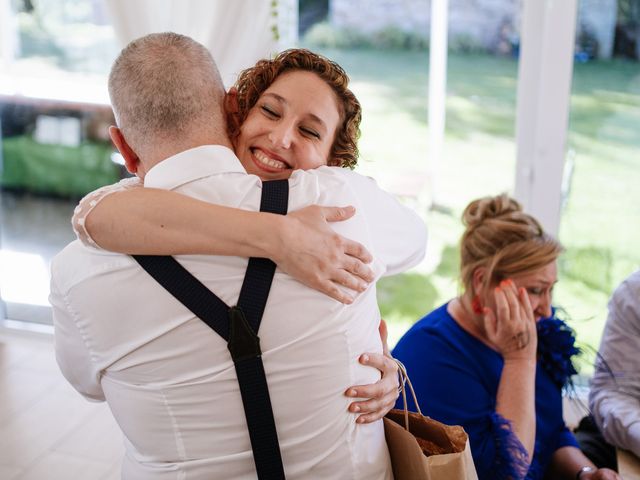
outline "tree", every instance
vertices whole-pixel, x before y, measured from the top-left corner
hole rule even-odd
[[[637,24],[640,23],[640,0],[618,0],[618,23],[625,25],[626,24],[633,23]]]
[[[618,20],[616,30],[617,41],[620,52],[629,56],[635,56],[636,60],[640,60],[640,0],[618,0]]]

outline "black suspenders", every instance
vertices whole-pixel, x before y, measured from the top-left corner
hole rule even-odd
[[[257,473],[260,480],[276,480],[285,478],[267,382],[261,357],[260,341],[257,335],[276,267],[272,260],[261,258],[250,258],[238,301],[238,306],[229,307],[171,256],[149,256],[135,255],[135,260],[157,281],[178,300],[228,342],[228,348],[233,359],[241,393]],[[286,215],[288,206],[288,180],[278,180],[262,183],[261,211]]]

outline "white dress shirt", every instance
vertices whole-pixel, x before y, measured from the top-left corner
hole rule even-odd
[[[624,281],[614,292],[609,302],[609,312],[599,350],[599,357],[596,361],[594,375],[592,379],[589,399],[590,408],[603,435],[607,441],[618,447],[632,451],[635,455],[640,456],[640,271],[636,271]]]
[[[91,399],[107,401],[125,436],[126,454],[122,478],[171,480],[252,479],[256,477],[249,437],[234,367],[225,341],[169,294],[128,256],[88,247],[77,241],[66,247],[52,262],[51,301],[54,311],[57,360],[64,375],[79,392]],[[348,386],[373,383],[379,379],[378,370],[358,364],[357,357],[364,352],[381,352],[375,285],[358,296],[352,305],[344,305],[301,284],[277,270],[259,333],[285,471],[287,479],[387,479],[392,477],[382,421],[366,425],[355,424],[355,415],[347,411],[350,400],[343,395]],[[290,180],[289,212],[308,205],[355,206],[358,212],[351,220],[331,224],[338,233],[363,243],[374,256],[373,266],[377,276],[397,273],[416,264],[424,255],[427,232],[421,219],[377,187],[374,181],[342,168],[324,167],[309,172],[295,171]],[[145,186],[172,190],[210,202],[254,211],[260,208],[261,181],[255,176],[247,175],[231,150],[218,146],[204,146],[175,155],[153,167],[146,175]],[[180,262],[228,305],[236,304],[248,260],[234,256],[177,256]]]

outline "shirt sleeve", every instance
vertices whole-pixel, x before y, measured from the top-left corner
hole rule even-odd
[[[614,293],[609,303],[609,311],[601,343],[590,392],[590,407],[596,421],[606,440],[616,446],[627,449],[640,457],[640,353],[640,288],[640,270],[626,280]]]
[[[49,300],[52,306],[55,336],[54,337],[56,360],[63,375],[72,386],[88,400],[99,401],[104,401],[105,397],[100,382],[100,375],[98,374],[89,349],[78,326],[77,317],[71,308],[66,295],[62,293],[55,280],[55,262],[52,271],[52,276]]]
[[[453,347],[455,343],[423,330],[414,328],[403,337],[394,350],[393,355],[404,363],[415,390],[423,413],[449,425],[462,425],[469,436],[471,450],[478,476],[482,480],[506,480],[512,478],[524,478],[529,467],[527,451],[513,431],[510,422],[495,412],[495,397],[470,363],[474,361],[474,353]],[[395,408],[403,408],[400,398]]]
[[[86,228],[86,220],[97,204],[110,194],[130,189],[143,187],[143,182],[137,177],[132,177],[121,180],[120,182],[102,187],[86,195],[75,208],[72,220],[73,230],[76,236],[84,245],[99,248],[99,247]]]
[[[385,267],[384,276],[396,275],[416,265],[424,258],[427,242],[427,228],[423,220],[410,208],[402,204],[391,194],[381,189],[373,179],[348,171],[350,184],[359,200],[357,210],[375,221],[368,221],[374,256],[380,259]]]

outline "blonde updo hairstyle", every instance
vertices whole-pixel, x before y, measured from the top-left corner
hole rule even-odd
[[[461,240],[461,281],[463,289],[472,295],[478,294],[473,290],[473,275],[478,268],[485,267],[484,289],[512,276],[529,273],[543,267],[556,260],[563,249],[559,242],[545,232],[539,222],[529,214],[525,213],[519,203],[505,194],[497,196],[481,198],[470,203],[463,212],[462,221],[466,228]]]

